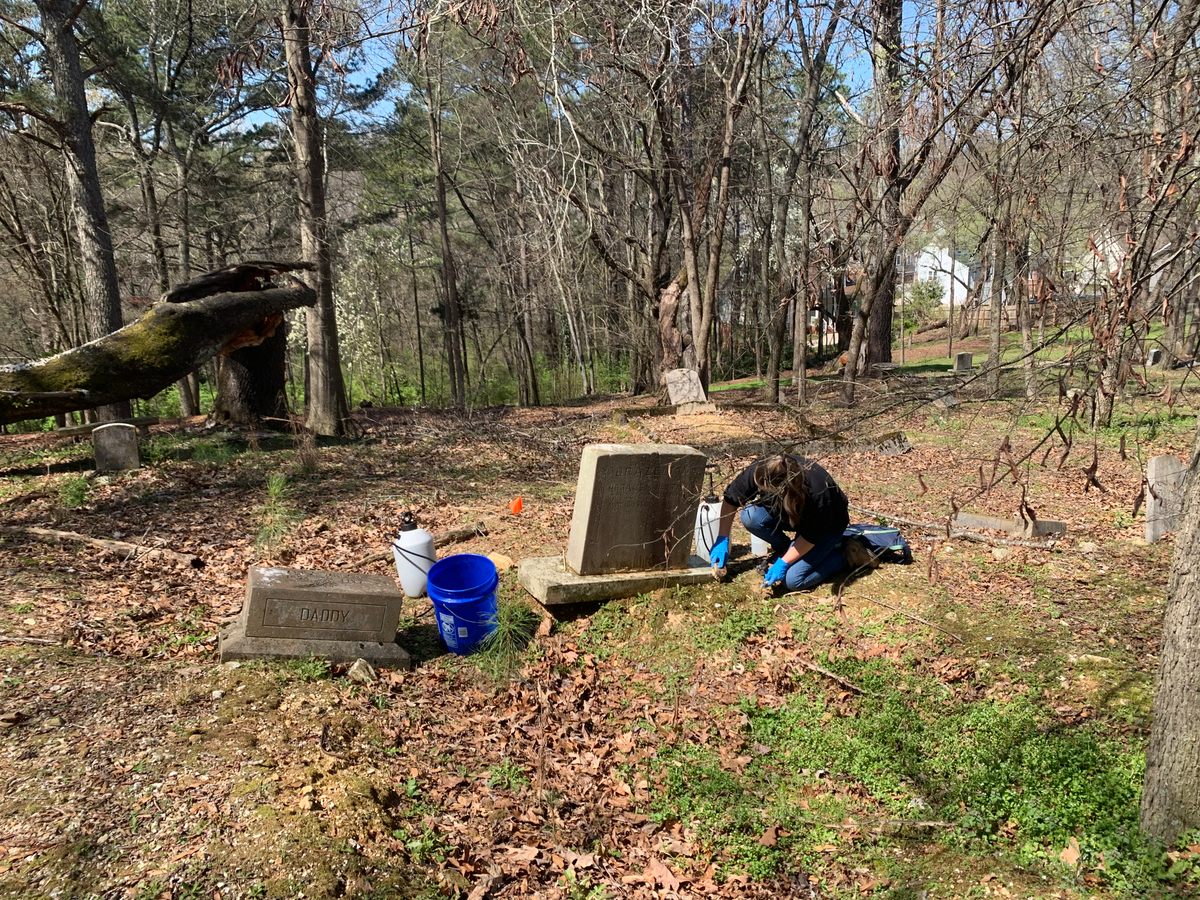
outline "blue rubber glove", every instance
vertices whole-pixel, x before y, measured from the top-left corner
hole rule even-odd
[[[780,557],[767,569],[764,579],[764,587],[769,587],[783,580],[789,567],[789,563]]]
[[[709,557],[712,567],[720,569],[726,568],[730,546],[730,542],[728,537],[719,537],[709,552]]]

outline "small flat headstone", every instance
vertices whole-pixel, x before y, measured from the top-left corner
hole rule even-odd
[[[706,456],[689,446],[664,444],[589,444],[583,449],[565,563],[575,574],[594,575],[616,572],[685,568],[688,559],[696,508],[700,497]]]
[[[1170,532],[1176,530],[1182,517],[1185,486],[1188,467],[1173,455],[1160,455],[1150,459],[1147,468],[1145,499],[1146,518],[1145,529],[1145,540],[1149,543],[1157,542]]]
[[[251,567],[248,577],[246,597],[239,620],[221,635],[220,660],[271,657],[294,658],[312,656],[349,661],[364,659],[371,663],[404,668],[412,664],[409,654],[395,643],[403,595],[391,577],[350,573],[301,570],[278,567]]]
[[[1028,520],[1003,518],[964,512],[959,512],[953,517],[953,527],[970,530],[981,529],[998,531],[1030,538],[1066,533],[1067,529],[1066,523],[1045,519]]]
[[[1148,367],[1153,367],[1161,364],[1163,356],[1163,350],[1160,348],[1151,348],[1146,355],[1145,362]]]
[[[932,404],[933,406],[944,411],[948,411],[960,405],[960,401],[954,393],[948,393],[933,399]]]
[[[133,424],[111,423],[98,426],[91,431],[97,473],[109,473],[138,469],[140,465],[137,428]]]
[[[702,403],[708,401],[697,369],[673,369],[665,372],[664,377],[669,403],[674,406],[686,403]]]
[[[912,446],[904,433],[900,431],[895,431],[880,435],[871,442],[871,449],[880,454],[887,457],[903,455],[911,450]]]
[[[972,371],[973,365],[973,354],[968,352],[961,352],[956,354],[953,369],[956,372],[968,372]]]

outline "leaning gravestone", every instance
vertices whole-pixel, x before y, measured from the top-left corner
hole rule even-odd
[[[1161,455],[1150,459],[1147,468],[1145,499],[1146,516],[1145,539],[1148,543],[1156,542],[1172,531],[1176,530],[1182,515],[1187,466],[1173,455]]]
[[[954,367],[954,372],[968,372],[972,371],[973,365],[973,353],[961,352],[956,354],[955,358]]]
[[[110,473],[138,469],[140,465],[137,430],[133,424],[111,423],[98,426],[92,430],[92,437],[97,473]]]
[[[706,458],[699,450],[681,445],[657,444],[646,445],[590,444],[583,449],[566,557],[567,568],[579,575],[595,575],[617,572],[682,568],[688,564],[696,505],[701,495]]]
[[[669,403],[674,406],[689,403],[704,403],[708,399],[698,373],[696,369],[673,369],[667,371],[664,376]]]
[[[602,601],[631,596],[660,588],[712,582],[713,571],[706,561],[690,555],[693,522],[702,490],[705,456],[690,446],[657,444],[641,445],[595,444],[584,447],[567,550],[564,555],[524,558],[517,567],[520,584],[546,606]]]
[[[395,642],[403,596],[392,578],[384,576],[301,570],[278,567],[251,567],[248,577],[246,598],[240,618],[220,635],[220,661],[269,657],[296,658],[320,657],[338,661],[365,659],[370,663],[401,668],[411,667],[411,656]]]
[[[1152,348],[1147,352],[1145,359],[1145,363],[1147,367],[1153,367],[1158,365],[1161,363],[1163,355],[1163,350],[1160,348]]]

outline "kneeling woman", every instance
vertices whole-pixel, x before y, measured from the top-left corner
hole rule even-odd
[[[830,474],[818,464],[803,457],[781,454],[756,461],[735,478],[724,492],[718,537],[709,554],[714,567],[725,568],[729,551],[729,540],[734,514],[741,508],[741,522],[750,533],[768,542],[772,549],[773,560],[766,570],[764,585],[770,586],[783,583],[789,591],[812,588],[836,575],[847,566],[842,547],[843,533],[849,523],[847,498]]]

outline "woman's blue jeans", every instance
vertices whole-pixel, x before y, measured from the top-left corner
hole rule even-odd
[[[818,543],[802,558],[788,567],[784,581],[788,591],[804,590],[812,588],[834,577],[847,567],[843,551],[843,537],[840,532]],[[783,522],[764,506],[750,505],[742,508],[739,518],[747,531],[769,543],[775,555],[783,555],[794,539],[783,532]]]

